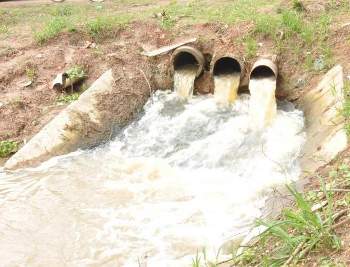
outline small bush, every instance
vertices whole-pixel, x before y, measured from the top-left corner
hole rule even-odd
[[[17,151],[18,147],[18,143],[15,141],[10,141],[4,140],[6,141],[0,141],[0,157],[5,158],[3,157],[7,157],[13,153],[15,153]]]
[[[69,78],[72,79],[80,79],[86,77],[86,73],[83,68],[84,67],[78,66],[73,66],[73,67],[69,69],[66,73],[67,73]]]

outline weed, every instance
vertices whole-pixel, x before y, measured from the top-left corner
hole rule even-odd
[[[198,252],[197,250],[196,256],[193,260],[192,258],[192,267],[201,267],[201,258],[198,253]]]
[[[0,25],[0,34],[7,34],[9,30],[7,25]]]
[[[0,141],[0,157],[2,158],[7,157],[12,154],[16,152],[18,148],[18,143],[15,141],[10,141],[6,140],[4,141]]]
[[[256,253],[257,253],[255,249],[253,248],[246,248],[235,260],[236,262],[243,266],[249,266],[250,264],[250,263],[254,262],[255,256],[256,258]]]
[[[73,13],[73,7],[68,5],[63,5],[65,6],[58,6],[53,10],[52,10],[51,14],[54,16],[71,16]]]
[[[344,83],[343,91],[344,93],[344,101],[341,112],[340,112],[343,116],[345,120],[345,124],[344,127],[346,132],[349,137],[350,135],[350,81],[346,80]]]
[[[26,75],[28,79],[32,82],[34,82],[36,80],[37,76],[37,71],[36,67],[32,66],[27,66],[26,69]]]
[[[300,0],[293,0],[293,9],[299,12],[305,11],[305,8],[303,4]]]
[[[264,237],[274,237],[281,245],[272,250],[272,255],[264,259],[268,264],[268,266],[280,266],[288,260],[291,264],[290,256],[293,255],[292,261],[296,264],[307,254],[314,248],[323,248],[321,247],[336,249],[340,249],[340,242],[338,238],[334,233],[331,228],[333,221],[333,208],[331,195],[323,188],[328,201],[328,212],[322,217],[320,213],[311,211],[311,203],[306,200],[304,196],[291,187],[287,187],[295,199],[297,208],[296,210],[288,209],[283,210],[281,221],[266,222],[261,220],[258,221],[258,225],[263,225],[268,228],[263,234]]]
[[[40,44],[42,44],[46,42],[51,38],[52,38],[56,36],[66,28],[67,24],[67,22],[65,18],[61,17],[54,17],[54,18],[50,20],[44,28],[40,31],[35,32],[34,35],[35,40]]]
[[[255,17],[254,21],[255,25],[255,30],[253,31],[257,34],[261,34],[274,38],[276,35],[278,28],[280,28],[280,22],[279,18],[266,14],[260,14]]]
[[[252,58],[256,56],[258,46],[256,40],[250,36],[249,36],[245,38],[244,41],[246,53],[247,58]]]
[[[74,66],[67,71],[66,72],[69,78],[72,79],[81,79],[86,77],[87,76],[85,71],[84,71],[83,67],[79,66]]]
[[[161,27],[165,29],[169,29],[173,27],[175,25],[176,21],[173,17],[164,12],[161,21]]]
[[[101,37],[111,32],[116,28],[118,29],[123,26],[124,26],[130,22],[131,17],[129,16],[124,16],[120,15],[116,17],[113,17],[101,16],[89,21],[85,24],[85,26],[89,34],[94,37]]]
[[[304,26],[305,26],[301,17],[297,12],[289,10],[284,10],[286,11],[282,12],[282,25],[291,32],[300,33],[302,32]]]
[[[95,36],[96,36],[104,32],[111,30],[113,27],[113,23],[111,18],[105,17],[99,17],[95,19],[88,22],[87,22],[86,26],[90,35]]]
[[[57,99],[58,104],[59,103],[62,103],[67,104],[77,100],[79,98],[80,94],[76,92],[77,93],[68,94],[70,95],[64,94],[60,95]]]

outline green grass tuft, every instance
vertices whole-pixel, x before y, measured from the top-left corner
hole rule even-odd
[[[290,264],[296,264],[306,256],[311,250],[316,249],[316,250],[325,248],[339,250],[341,245],[341,242],[332,229],[333,219],[334,216],[332,195],[328,192],[323,184],[322,188],[328,202],[327,211],[322,214],[318,212],[313,212],[311,202],[306,199],[303,195],[292,188],[288,187],[296,202],[296,209],[288,208],[283,210],[282,217],[279,221],[270,221],[258,220],[257,224],[267,227],[267,230],[259,237],[264,240],[273,238],[273,243],[278,245],[269,251],[269,255],[260,256],[259,261],[264,261],[265,266],[280,266],[284,264],[290,259],[291,255],[294,255]],[[252,261],[257,260],[253,256]]]
[[[80,95],[80,93],[76,92],[77,93],[68,94],[64,94],[60,95],[57,99],[57,102],[60,103],[67,104],[72,102],[78,100],[78,99]]]
[[[343,106],[341,112],[341,116],[342,114],[345,120],[345,125],[344,127],[346,132],[349,137],[350,135],[350,83],[347,79],[344,83],[344,89],[343,87],[344,95],[344,101]]]
[[[35,40],[40,44],[44,44],[46,42],[50,39],[56,36],[61,32],[67,27],[67,20],[63,17],[55,17],[49,21],[44,28],[40,31],[35,32],[34,35]]]
[[[10,141],[6,140],[4,141],[0,141],[0,157],[3,158],[7,157],[12,154],[16,152],[18,148],[18,143],[15,141]]]
[[[58,6],[50,12],[53,16],[69,16],[73,15],[74,11],[73,7],[69,5],[64,5],[62,6]]]
[[[0,34],[7,34],[9,30],[7,25],[0,25]]]
[[[37,70],[35,66],[27,66],[26,69],[26,75],[28,79],[32,82],[34,82],[36,80],[37,76]]]
[[[248,59],[251,58],[255,57],[257,53],[258,45],[256,39],[250,36],[247,36],[244,40],[246,56]]]
[[[122,28],[123,27],[129,23],[131,19],[131,17],[127,15],[118,15],[120,16],[112,17],[104,16],[100,16],[92,20],[88,21],[85,25],[86,28],[88,33],[93,37],[97,38],[98,37],[102,37],[110,33],[113,33],[113,30]]]
[[[67,71],[66,72],[69,78],[72,79],[81,79],[86,77],[87,75],[83,67],[79,66],[74,66],[72,67]]]

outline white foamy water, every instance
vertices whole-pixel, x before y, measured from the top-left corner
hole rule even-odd
[[[257,128],[262,129],[270,125],[276,117],[277,107],[275,95],[276,87],[276,80],[274,76],[268,77],[255,79],[251,79],[249,83],[249,88],[251,96],[250,103],[250,119],[252,123],[252,126]]]
[[[139,262],[148,266],[170,267],[189,266],[194,255],[204,247],[209,252],[216,252],[225,241],[246,234],[255,218],[261,216],[266,199],[273,187],[297,179],[300,173],[298,157],[305,138],[303,131],[303,113],[287,103],[281,105],[271,126],[263,131],[250,130],[249,113],[249,95],[241,95],[231,107],[219,108],[213,96],[195,97],[186,102],[178,98],[175,93],[157,92],[146,105],[142,115],[122,131],[114,140],[92,150],[80,151],[64,156],[54,158],[37,168],[8,173],[0,172],[0,266],[139,266]]]
[[[226,106],[234,102],[235,101],[237,97],[237,93],[240,81],[240,73],[235,73],[233,74],[226,74],[214,76],[214,80],[215,88],[214,95],[217,102],[218,103],[222,105],[226,105]]]

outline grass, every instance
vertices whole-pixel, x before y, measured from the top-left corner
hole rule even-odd
[[[26,68],[26,75],[29,81],[34,82],[36,80],[37,76],[37,68],[34,66],[30,66],[29,64]]]
[[[310,253],[324,250],[339,251],[341,247],[341,241],[334,231],[334,222],[335,218],[333,194],[328,190],[322,181],[322,192],[327,201],[327,206],[319,211],[314,211],[312,201],[308,200],[305,195],[298,192],[293,187],[287,187],[294,198],[296,205],[294,208],[290,208],[284,209],[280,218],[275,221],[258,220],[256,225],[266,227],[266,230],[259,236],[255,245],[247,249],[240,255],[234,258],[233,261],[237,266],[294,266],[299,264]]]
[[[288,190],[295,200],[295,207],[287,208],[282,211],[282,214],[278,220],[257,220],[257,226],[263,226],[266,230],[261,234],[257,238],[253,245],[246,247],[242,253],[237,256],[237,250],[233,251],[233,256],[231,260],[225,262],[229,263],[233,266],[264,266],[268,267],[285,266],[296,266],[302,262],[310,253],[315,253],[321,251],[330,251],[332,252],[341,250],[341,241],[334,231],[335,221],[340,216],[335,211],[336,206],[340,206],[339,201],[334,201],[334,194],[331,189],[338,184],[334,183],[326,184],[323,178],[320,178],[321,184],[320,195],[309,194],[303,195],[291,186],[287,186]],[[205,261],[197,254],[192,261],[192,267],[213,266],[220,266],[221,262],[216,263],[212,263]],[[348,167],[338,168],[338,173],[334,175],[343,181],[345,175],[350,186],[350,168]],[[328,205],[318,210],[313,210],[314,203],[318,203],[322,198],[326,199]]]
[[[7,34],[9,30],[7,25],[0,25],[0,34]]]
[[[343,116],[345,120],[345,130],[348,136],[350,136],[350,81],[346,80],[345,79],[343,91],[344,93],[344,101],[342,109],[340,112]]]
[[[83,67],[81,66],[74,66],[72,67],[66,71],[67,74],[70,79],[81,79],[86,77],[87,75]]]
[[[39,44],[43,44],[53,37],[55,37],[67,27],[67,21],[65,18],[61,17],[55,17],[53,18],[47,22],[46,26],[41,30],[34,33],[34,38]]]
[[[281,266],[287,262],[296,264],[308,254],[313,249],[317,247],[317,249],[327,248],[334,249],[340,249],[341,243],[339,239],[335,234],[331,227],[333,223],[333,211],[330,199],[327,206],[331,209],[325,214],[312,211],[311,203],[304,198],[304,196],[295,190],[289,187],[290,192],[294,196],[296,203],[296,210],[290,209],[285,209],[282,214],[282,219],[278,221],[267,222],[263,221],[259,221],[258,223],[267,227],[267,229],[262,237],[275,238],[280,245],[273,249],[268,256],[264,256],[263,261],[269,266]],[[326,194],[330,198],[329,193]]]
[[[63,94],[61,95],[57,98],[57,102],[63,104],[68,104],[75,101],[79,99],[80,93],[78,92],[74,92],[76,93],[68,94]]]
[[[255,57],[257,53],[258,47],[257,41],[255,39],[250,36],[249,36],[245,38],[244,41],[246,56],[249,59]]]
[[[18,148],[18,143],[15,141],[10,141],[6,140],[4,141],[0,141],[0,156],[1,158],[5,158],[12,154],[16,152]]]
[[[89,21],[85,24],[85,27],[87,31],[91,36],[96,38],[101,37],[103,37],[114,31],[124,27],[131,21],[131,17],[128,15],[122,15],[120,16],[100,16]]]

